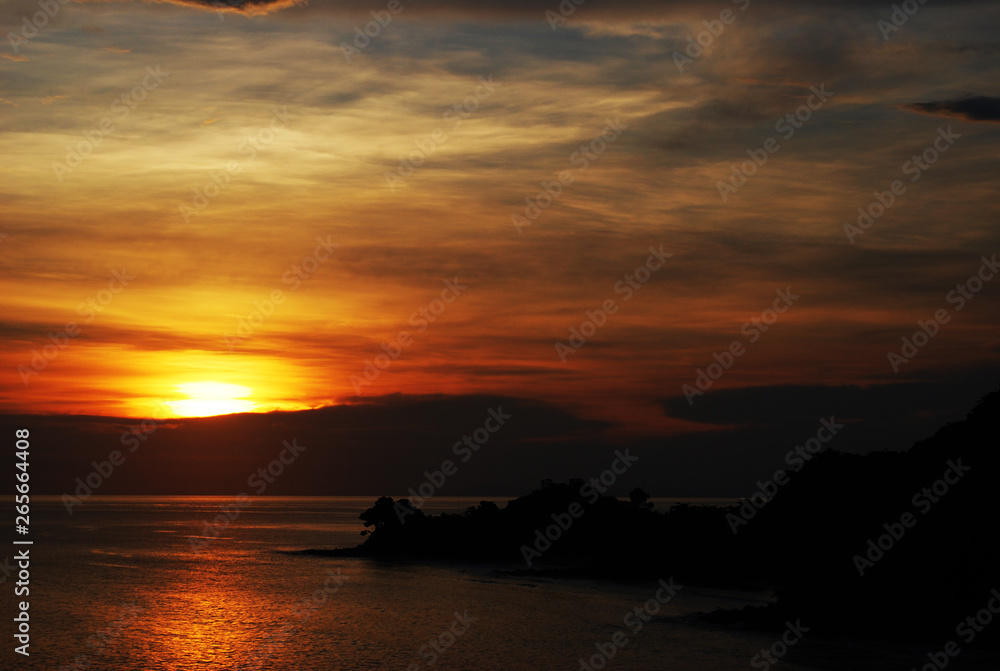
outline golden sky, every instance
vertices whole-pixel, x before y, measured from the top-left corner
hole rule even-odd
[[[997,286],[989,281],[959,310],[946,297],[997,251],[998,64],[996,3],[928,3],[884,40],[878,21],[890,18],[890,3],[813,1],[790,6],[762,2],[585,4],[553,25],[558,2],[439,2],[408,3],[384,25],[370,26],[390,3],[226,3],[68,2],[29,39],[18,39],[39,9],[37,2],[0,3],[5,42],[0,47],[0,248],[5,412],[159,417],[158,413],[198,414],[184,399],[243,401],[231,409],[308,409],[386,394],[497,394],[543,400],[653,436],[692,427],[662,408],[737,339],[747,349],[708,391],[786,385],[875,385],[998,366]],[[941,308],[952,318],[897,374],[886,355]],[[853,243],[843,229],[897,179],[907,188]],[[561,357],[558,346],[611,299],[615,308],[579,349]],[[718,184],[771,140],[768,159],[723,199]],[[800,297],[765,332],[746,327],[787,290]],[[949,128],[953,137],[926,170],[905,169]],[[398,347],[398,358],[365,379],[366,363]],[[689,50],[688,39],[714,27],[703,51]],[[650,263],[650,246],[670,256]],[[354,40],[367,24],[374,37]],[[207,382],[245,388],[192,387]]]

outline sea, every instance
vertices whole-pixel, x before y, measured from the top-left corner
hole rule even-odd
[[[3,669],[135,671],[262,670],[285,671],[520,671],[655,670],[730,671],[775,668],[780,671],[920,669],[934,648],[813,637],[806,631],[795,644],[775,646],[781,633],[750,631],[706,623],[697,614],[770,601],[771,592],[684,585],[674,579],[672,597],[664,588],[672,579],[605,581],[520,576],[503,572],[523,566],[436,562],[398,562],[302,555],[300,550],[353,547],[362,541],[359,515],[376,497],[261,497],[240,508],[235,497],[93,496],[68,512],[58,497],[32,497],[30,546],[12,546],[2,572],[7,649],[0,658]],[[26,657],[15,652],[18,623],[12,621],[19,601],[28,601],[30,639]],[[30,553],[28,596],[14,596],[18,575],[11,558],[26,547]],[[426,502],[426,512],[461,512],[482,499],[441,497]],[[949,668],[998,669],[998,659],[982,655],[952,659]],[[234,519],[209,534],[204,531],[225,508]],[[761,655],[764,650],[782,653],[774,665]],[[677,501],[656,500],[661,510]]]

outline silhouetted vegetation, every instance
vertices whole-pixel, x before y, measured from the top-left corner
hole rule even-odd
[[[963,422],[952,424],[903,453],[877,453],[866,456],[826,453],[797,475],[740,533],[740,556],[777,588],[777,603],[760,614],[744,613],[752,624],[759,617],[779,620],[796,616],[822,632],[920,640],[957,640],[956,625],[985,607],[1000,584],[1000,528],[991,518],[997,470],[996,418],[1000,415],[1000,391],[985,397]],[[977,633],[974,645],[1000,645],[1000,621]],[[854,558],[869,560],[869,540],[877,542],[884,535],[882,557],[869,565]],[[914,524],[900,533],[899,521],[906,512],[912,514]],[[948,471],[953,483],[934,491],[933,486]],[[968,471],[958,479],[952,467],[960,462]]]
[[[647,493],[636,488],[625,501],[605,496],[583,496],[581,479],[544,485],[502,507],[485,501],[459,515],[426,515],[406,501],[381,498],[360,516],[368,528],[366,541],[360,547],[335,554],[389,558],[525,561],[524,547],[539,550],[541,556],[527,555],[535,569],[618,579],[676,578],[680,581],[720,586],[774,586],[777,599],[772,605],[714,614],[712,620],[756,627],[781,627],[786,619],[800,619],[819,634],[941,641],[956,639],[955,625],[985,607],[994,588],[1000,587],[1000,528],[990,516],[996,470],[996,417],[1000,416],[1000,391],[984,398],[963,422],[952,424],[903,453],[883,452],[863,456],[830,451],[815,457],[734,533],[732,522],[741,509],[679,504],[663,514],[653,510]],[[974,645],[999,646],[1000,621],[977,633]],[[871,562],[869,543],[889,534],[882,558]],[[952,481],[944,494],[932,488],[950,468]],[[558,538],[547,545],[538,538],[558,526]],[[911,513],[914,524],[898,526],[904,513]],[[959,463],[968,470],[958,478],[953,467]],[[569,514],[570,509],[583,511],[577,518]]]
[[[536,547],[536,532],[543,534],[546,528],[558,529],[558,540],[545,542],[544,562],[583,564],[616,563],[623,547],[635,546],[636,539],[648,537],[660,518],[648,501],[649,495],[640,490],[633,491],[629,502],[601,495],[586,497],[581,493],[583,480],[572,480],[566,483],[545,482],[542,487],[509,503],[502,509],[494,502],[484,501],[460,514],[426,515],[405,499],[381,498],[360,516],[366,527],[366,541],[357,548],[335,553],[390,558],[504,560],[524,561],[521,546]],[[571,507],[582,514],[575,518],[570,512]]]

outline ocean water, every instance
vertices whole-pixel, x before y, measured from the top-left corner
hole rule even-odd
[[[287,553],[294,550],[353,546],[361,541],[358,514],[373,503],[373,498],[260,498],[242,510],[236,520],[196,551],[190,543],[233,497],[94,497],[68,514],[57,497],[33,497],[31,563],[31,657],[13,654],[14,641],[2,655],[4,669],[97,669],[109,671],[253,669],[283,671],[397,670],[486,671],[581,670],[583,660],[603,661],[598,645],[612,655],[601,668],[634,671],[670,669],[720,671],[752,669],[752,657],[775,642],[775,635],[704,625],[691,618],[692,613],[767,601],[769,594],[685,586],[635,633],[623,618],[656,595],[658,582],[610,584],[584,580],[528,579],[498,575],[495,566],[409,563],[311,557]],[[808,636],[791,648],[776,668],[789,671],[828,669],[911,669],[928,651],[911,647],[810,640]],[[429,511],[461,511],[478,499],[441,498],[427,502]],[[997,660],[969,658],[952,661],[952,668],[997,669]],[[14,612],[13,575],[3,579],[10,613]],[[615,650],[610,642],[619,630],[628,640]]]

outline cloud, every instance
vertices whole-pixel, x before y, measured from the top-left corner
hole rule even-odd
[[[969,121],[979,121],[1000,123],[1000,97],[980,96],[975,96],[966,98],[927,102],[915,103],[903,106],[907,110],[928,115],[963,118]]]
[[[125,451],[123,445],[138,445],[126,455],[127,465],[104,485],[99,493],[234,493],[247,490],[246,478],[278,455],[284,441],[296,440],[307,448],[300,463],[275,482],[268,494],[314,494],[401,495],[424,480],[424,472],[437,470],[445,458],[460,463],[453,446],[483,427],[492,410],[506,416],[503,424],[475,452],[442,495],[521,493],[547,477],[593,476],[605,469],[614,449],[599,438],[605,422],[587,420],[544,402],[495,395],[431,396],[391,395],[317,410],[166,420],[143,435],[139,419],[75,416],[0,417],[0,427],[31,425],[35,434],[49,436],[56,447],[37,462],[38,490],[58,494],[73,490],[76,477],[87,476],[93,461],[104,461],[111,450]],[[139,439],[122,436],[134,426]]]
[[[881,43],[872,15],[866,18],[813,1],[779,16],[760,0],[682,75],[670,57],[723,8],[663,2],[681,20],[665,27],[642,15],[649,3],[625,2],[620,13],[590,20],[585,12],[611,11],[588,1],[555,33],[543,18],[560,0],[514,4],[426,1],[440,21],[417,0],[356,61],[346,62],[338,46],[388,0],[310,3],[249,21],[230,13],[223,35],[213,14],[152,2],[73,4],[65,31],[52,26],[28,47],[31,62],[0,66],[5,91],[3,149],[16,166],[3,190],[12,304],[5,317],[19,332],[3,360],[15,368],[78,314],[77,305],[106,286],[112,266],[142,273],[37,379],[1,400],[0,407],[123,414],[170,391],[169,384],[235,368],[270,401],[317,406],[354,393],[349,380],[440,291],[440,278],[456,276],[471,287],[367,393],[481,391],[577,402],[595,416],[670,436],[691,426],[662,415],[654,401],[676,392],[787,285],[804,298],[726,378],[722,386],[871,384],[886,365],[885,351],[944,303],[944,294],[997,248],[996,204],[987,166],[997,150],[989,129],[946,157],[852,247],[840,227],[934,137],[928,119],[896,105],[953,98],[957,91],[991,92],[998,52],[981,49],[990,8],[948,13],[947,43],[933,21],[910,21],[898,42]],[[988,293],[976,299],[915,362],[920,368],[996,361],[999,316]],[[565,366],[552,350],[642,261],[647,245],[664,243],[674,258]],[[631,127],[519,238],[509,219],[587,143],[617,111]],[[62,184],[51,168],[155,62],[176,74],[131,113]],[[715,186],[810,95],[804,84],[826,84],[835,94],[726,205]],[[383,178],[489,73],[502,86],[438,147],[403,189],[390,193]],[[329,234],[343,246],[234,353],[223,340],[273,289],[289,290],[281,276]],[[239,145],[265,126],[276,103],[297,116],[187,225],[177,210],[231,161],[244,161]],[[90,58],[102,45],[132,46],[130,58]],[[695,453],[708,427],[733,426],[703,422],[689,442]],[[108,33],[98,36],[73,27],[97,21]],[[41,108],[37,101],[55,93],[69,98]],[[946,2],[921,11],[945,13]]]
[[[243,14],[249,16],[261,16],[290,7],[306,5],[308,0],[167,0],[174,4],[212,11],[220,11]]]
[[[994,388],[1000,371],[993,369],[955,375],[950,379],[929,379],[864,387],[857,385],[773,385],[708,391],[691,405],[683,395],[661,401],[667,415],[696,422],[724,426],[776,427],[793,422],[813,422],[820,417],[836,416],[840,421],[861,422],[876,425],[929,423],[928,427],[959,418],[973,406],[980,396]]]
[[[606,467],[620,443],[608,440],[609,423],[584,419],[581,415],[546,402],[503,395],[390,395],[314,410],[161,421],[152,432],[138,419],[88,416],[0,415],[0,431],[28,425],[51,449],[37,456],[37,491],[55,495],[69,491],[113,450],[125,451],[126,465],[103,485],[99,494],[231,494],[247,490],[247,477],[276,457],[284,441],[295,440],[309,449],[266,492],[277,495],[403,495],[448,459],[458,464],[458,473],[442,488],[441,495],[518,495],[531,489],[543,478],[595,477]],[[996,369],[958,376],[875,387],[777,386],[718,393],[698,400],[709,416],[755,422],[718,431],[699,431],[662,438],[632,441],[626,445],[642,466],[619,481],[615,494],[640,486],[659,496],[746,496],[756,479],[772,477],[787,451],[815,434],[821,417],[846,424],[830,448],[854,452],[905,448],[931,435],[947,421],[961,420],[981,396],[996,388]],[[466,462],[458,463],[453,445],[482,427],[492,408],[511,417]]]
[[[401,3],[407,15],[425,15],[517,19],[527,17],[544,18],[547,11],[560,12],[560,0],[479,0],[475,3],[464,0],[425,0],[411,5],[407,2]],[[301,7],[310,10],[340,15],[367,16],[371,10],[384,10],[389,0],[374,3],[365,0],[241,0],[166,0],[171,3],[211,11],[227,11],[252,16],[264,15],[291,7]],[[704,3],[694,0],[676,0],[666,3],[661,0],[623,0],[614,4],[586,3],[575,7],[574,16],[598,16],[616,21],[641,19],[647,21],[694,12],[706,13]],[[885,9],[882,0],[814,0],[807,5],[840,9]],[[954,0],[949,4],[954,6],[982,4],[983,0]],[[783,4],[774,2],[759,11],[783,10]]]

